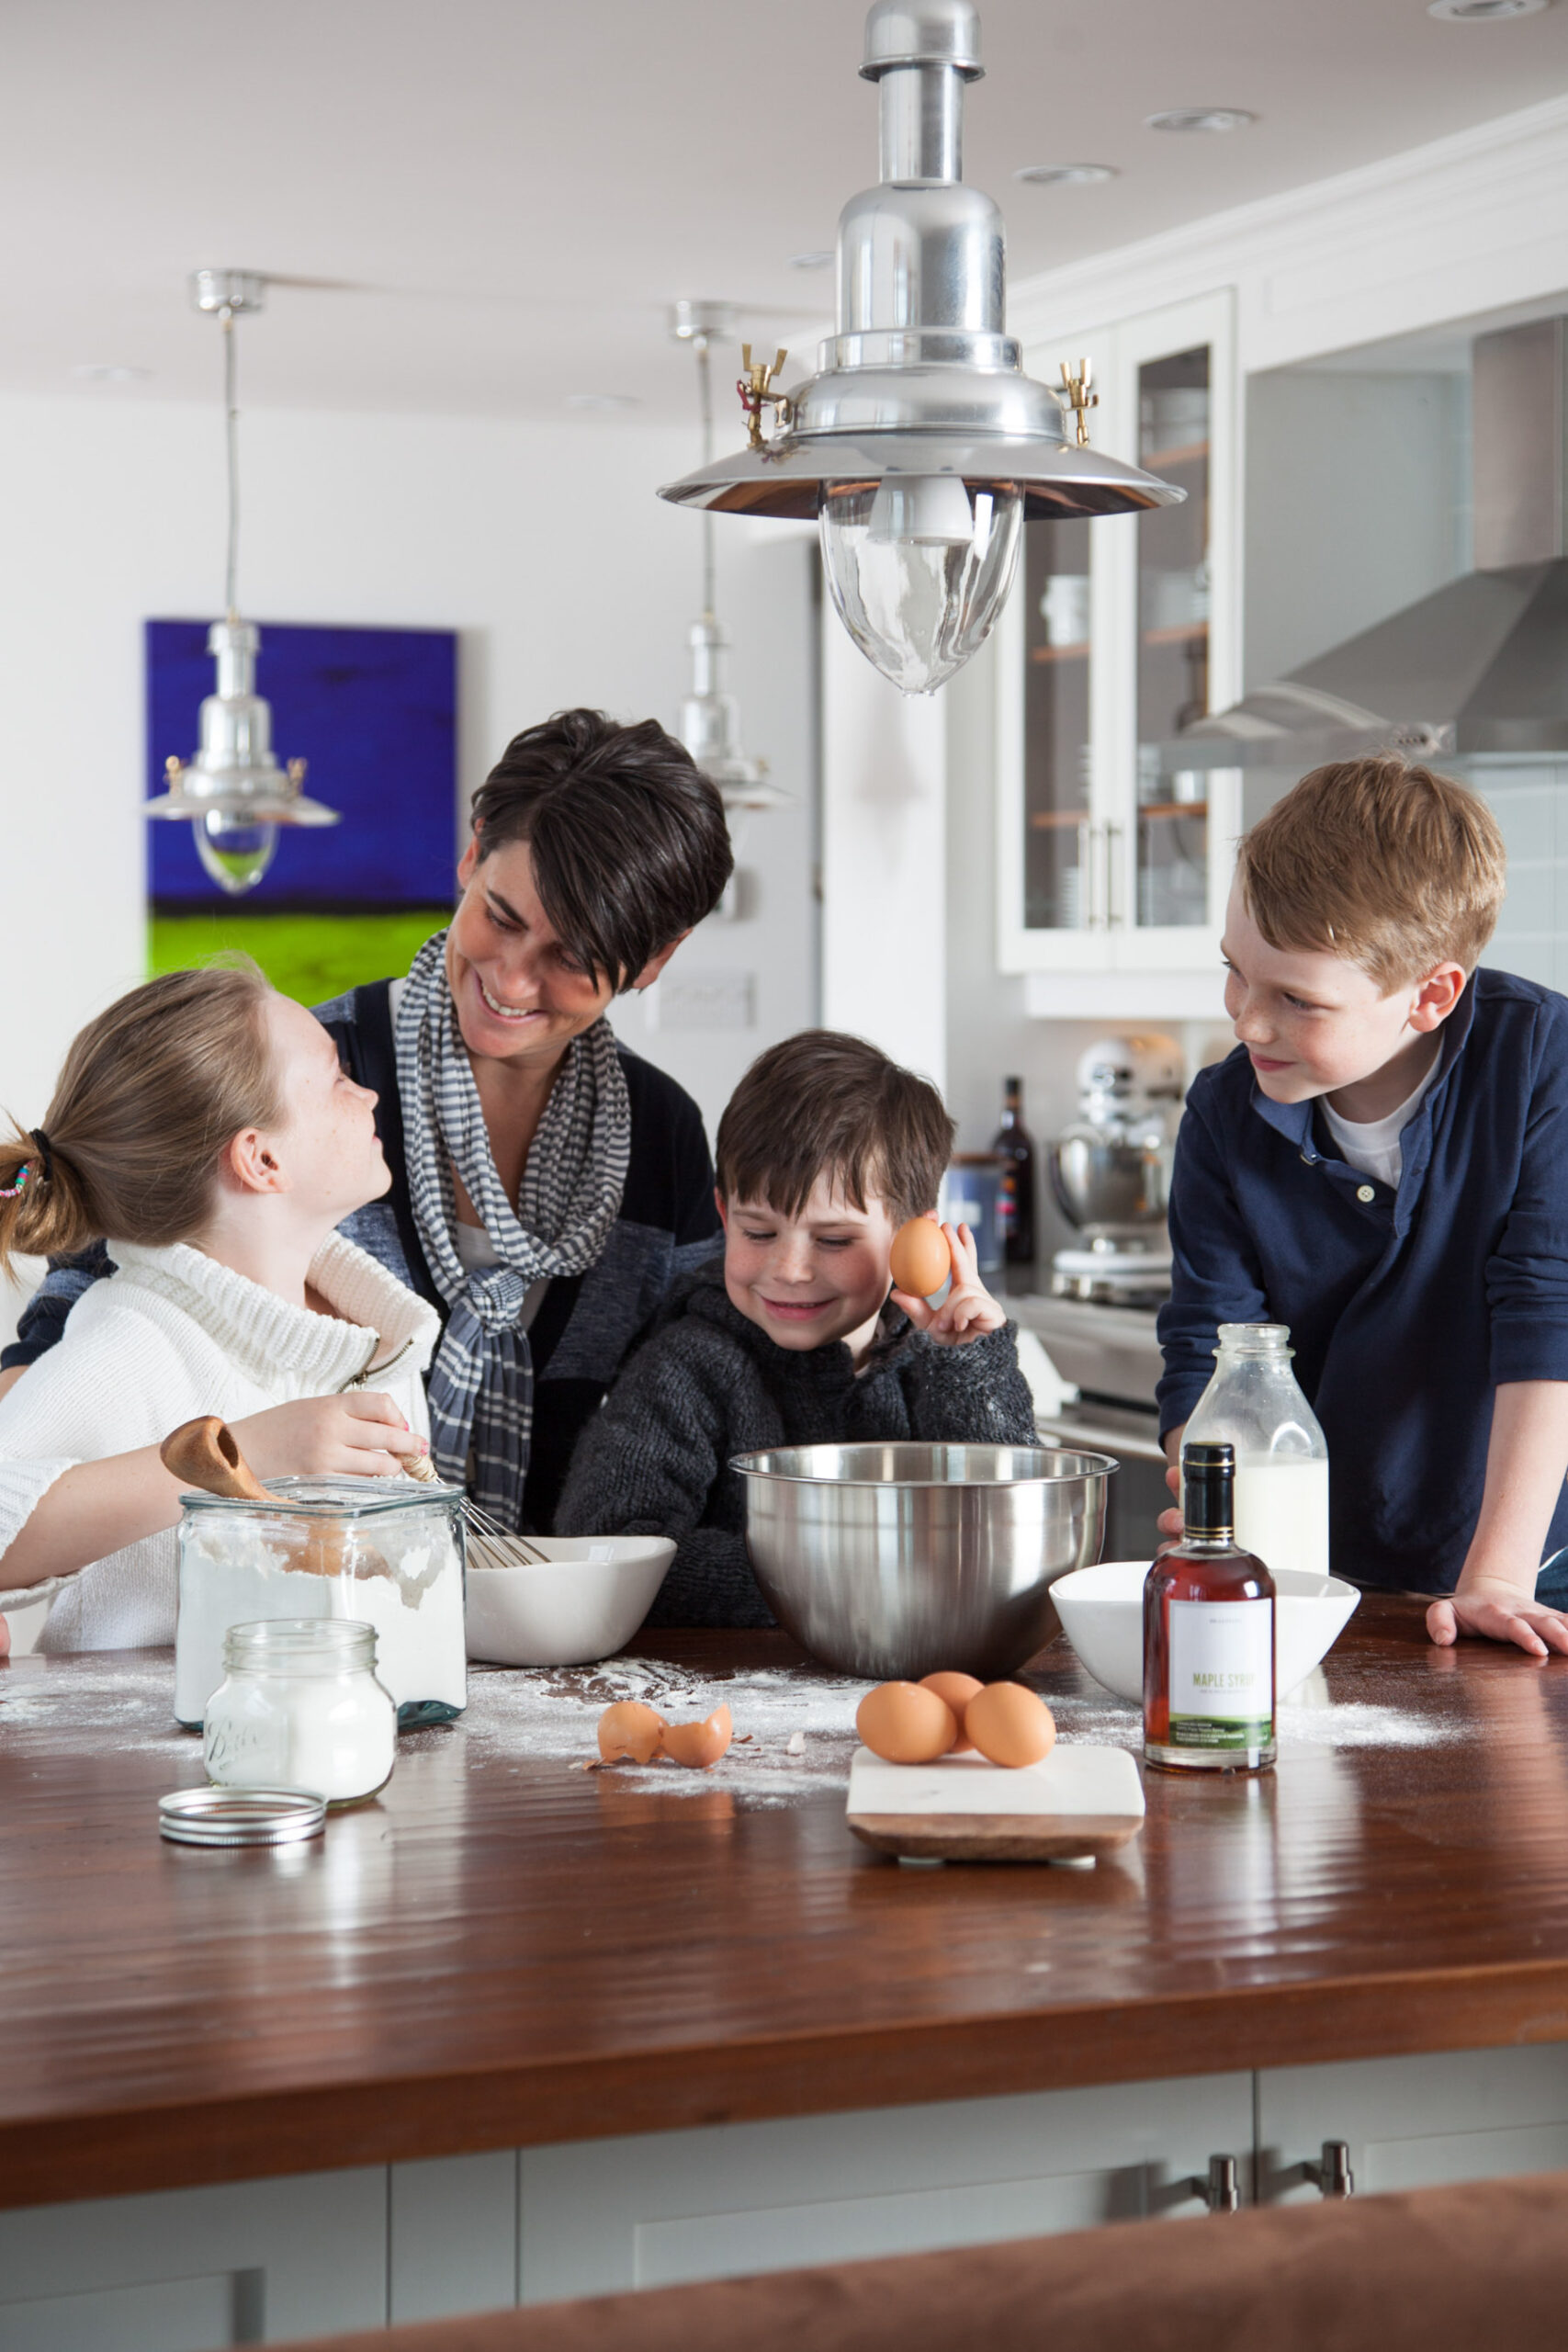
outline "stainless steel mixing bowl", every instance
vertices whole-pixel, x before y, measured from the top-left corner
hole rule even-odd
[[[815,1658],[844,1671],[877,1678],[914,1678],[944,1668],[994,1679],[1010,1673],[1035,1652],[1054,1629],[1048,1592],[1054,1578],[1100,1557],[1112,1459],[1095,1453],[995,1445],[902,1442],[778,1449],[735,1457],[731,1465],[746,1481],[749,1549],[759,1586],[779,1622]]]

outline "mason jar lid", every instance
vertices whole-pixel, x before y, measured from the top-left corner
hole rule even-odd
[[[236,1788],[212,1785],[173,1792],[159,1800],[160,1835],[174,1842],[215,1847],[267,1846],[297,1842],[321,1834],[325,1820],[326,1800],[314,1792],[291,1789]]]
[[[275,1676],[333,1676],[347,1672],[374,1670],[377,1639],[375,1626],[359,1619],[319,1618],[281,1618],[244,1623],[229,1627],[223,1640],[224,1668],[230,1673]]]

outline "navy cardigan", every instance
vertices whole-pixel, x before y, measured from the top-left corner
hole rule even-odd
[[[527,1524],[547,1532],[577,1437],[600,1405],[625,1358],[658,1310],[673,1278],[711,1254],[719,1233],[710,1156],[698,1107],[672,1078],[622,1047],[620,1053],[631,1113],[630,1158],[621,1211],[597,1262],[581,1275],[552,1282],[529,1334],[536,1380],[533,1444],[524,1501]],[[366,985],[316,1009],[352,1078],[378,1093],[376,1125],[393,1179],[389,1193],[344,1219],[341,1230],[444,1315],[446,1310],[420,1246],[409,1195],[388,980]],[[56,1261],[21,1319],[17,1340],[0,1355],[0,1368],[33,1362],[59,1339],[71,1306],[94,1279],[114,1270],[101,1244],[73,1259]]]
[[[1277,1105],[1257,1089],[1245,1049],[1199,1074],[1179,1132],[1172,1190],[1173,1294],[1158,1320],[1166,1369],[1158,1388],[1162,1431],[1185,1423],[1210,1377],[1218,1323],[1271,1319],[1291,1326],[1297,1377],[1325,1429],[1330,1457],[1332,1566],[1368,1585],[1434,1595],[1453,1589],[1481,1504],[1495,1385],[1568,1378],[1568,999],[1505,972],[1478,969],[1445,1026],[1437,1079],[1402,1135],[1403,1174],[1396,1191],[1343,1163],[1313,1102]],[[1568,1506],[1560,1495],[1547,1549],[1568,1544]]]

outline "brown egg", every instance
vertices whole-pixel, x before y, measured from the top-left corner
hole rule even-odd
[[[925,1298],[940,1291],[953,1272],[949,1246],[940,1226],[930,1217],[920,1216],[906,1222],[894,1237],[889,1258],[894,1283],[906,1294]]]
[[[640,1702],[616,1702],[604,1710],[598,1723],[598,1742],[602,1761],[612,1762],[624,1758],[638,1764],[648,1764],[659,1753],[666,1723],[653,1709]]]
[[[948,1752],[957,1735],[957,1724],[950,1707],[932,1690],[907,1681],[894,1681],[876,1686],[859,1704],[855,1724],[864,1745],[882,1758],[900,1765],[928,1762]]]
[[[728,1704],[721,1704],[705,1721],[663,1727],[662,1752],[675,1764],[707,1770],[727,1752],[733,1736],[731,1713]]]
[[[1021,1768],[1038,1762],[1049,1753],[1056,1738],[1055,1721],[1048,1708],[1036,1694],[1017,1683],[1000,1682],[987,1686],[969,1701],[964,1712],[964,1729],[988,1761],[1002,1767]]]
[[[949,1706],[958,1727],[950,1753],[973,1753],[975,1743],[967,1736],[964,1722],[964,1712],[968,1702],[983,1687],[976,1678],[956,1671],[939,1671],[921,1678],[920,1687],[933,1690]]]

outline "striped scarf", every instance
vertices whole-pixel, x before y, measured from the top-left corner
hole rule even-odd
[[[433,1455],[444,1478],[468,1485],[474,1500],[509,1528],[521,1531],[533,1418],[533,1367],[528,1335],[516,1325],[528,1288],[541,1279],[577,1275],[597,1261],[619,1212],[629,1158],[630,1107],[612,1028],[604,1017],[570,1044],[528,1154],[515,1214],[498,1176],[472,1069],[446,976],[444,931],[428,941],[414,960],[397,1011],[395,1044],[412,1207],[426,1261],[450,1311],[428,1380]],[[468,1273],[457,1252],[454,1167],[500,1259],[500,1265]]]

